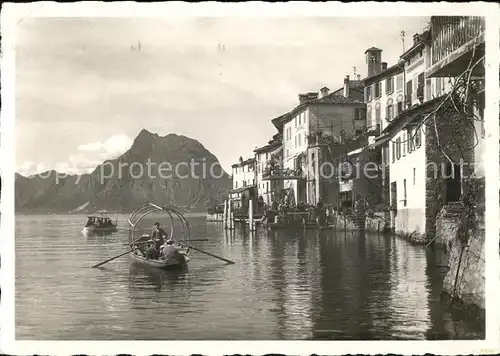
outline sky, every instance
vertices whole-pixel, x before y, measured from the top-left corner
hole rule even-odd
[[[227,172],[240,156],[250,157],[254,148],[266,144],[276,131],[270,120],[298,106],[298,93],[317,91],[325,85],[332,90],[340,88],[346,75],[353,77],[354,66],[357,74],[366,75],[365,50],[373,46],[383,49],[381,60],[394,65],[403,50],[400,31],[406,31],[405,45],[408,49],[414,33],[421,32],[430,18],[401,16],[389,18],[230,18],[157,19],[123,18],[27,18],[19,24],[19,34],[16,46],[16,170],[25,175],[52,169],[73,174],[89,172],[105,159],[116,158],[130,147],[134,139],[143,128],[162,136],[172,133],[182,134],[199,141],[217,157]]]

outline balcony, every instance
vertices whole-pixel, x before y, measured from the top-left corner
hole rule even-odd
[[[341,180],[339,184],[339,191],[340,193],[352,191],[353,187],[353,180],[351,179],[349,180],[344,180],[346,181]]]
[[[295,180],[304,179],[302,175],[302,171],[300,168],[296,169],[292,169],[277,167],[266,167],[263,172],[262,176],[262,180]]]
[[[431,19],[431,36],[432,58],[432,65],[426,72],[426,77],[457,77],[466,70],[470,62],[474,63],[484,56],[485,50],[485,18],[476,16],[433,16]],[[472,74],[473,76],[480,77],[484,76],[484,65],[478,65]]]

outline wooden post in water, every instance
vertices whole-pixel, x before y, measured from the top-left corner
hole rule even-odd
[[[248,210],[249,216],[249,229],[250,231],[254,231],[255,230],[255,226],[253,216],[253,199],[250,199],[249,202],[249,212]]]
[[[229,224],[228,229],[233,230],[234,228],[234,221],[232,207],[232,203],[230,198],[228,201],[228,217],[229,219],[228,226]]]
[[[224,200],[223,220],[223,225],[226,230],[228,227],[227,221],[228,211],[228,200]]]

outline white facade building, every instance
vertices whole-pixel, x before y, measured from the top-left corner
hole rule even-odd
[[[255,161],[254,157],[249,159],[245,160],[240,159],[240,162],[232,165],[232,175],[233,191],[244,187],[255,185],[256,176],[255,175]]]

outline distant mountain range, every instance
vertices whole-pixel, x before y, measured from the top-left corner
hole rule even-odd
[[[231,178],[221,167],[216,157],[195,140],[181,135],[172,134],[162,137],[143,129],[134,141],[130,149],[116,159],[105,161],[89,174],[64,176],[52,171],[28,177],[16,174],[15,189],[16,213],[58,213],[77,212],[86,213],[99,210],[130,212],[142,204],[152,202],[161,205],[172,205],[191,212],[201,212],[224,199],[231,188]]]

